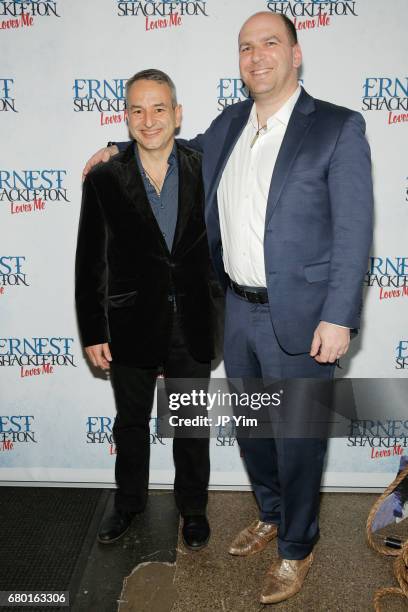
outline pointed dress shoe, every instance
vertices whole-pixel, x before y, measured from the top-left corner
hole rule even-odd
[[[103,544],[109,544],[117,541],[124,535],[129,528],[136,513],[118,509],[114,509],[112,513],[104,520],[98,534],[98,541]]]
[[[274,562],[268,571],[265,578],[261,594],[260,601],[263,604],[269,604],[281,602],[291,597],[300,591],[309,570],[313,562],[313,553],[310,553],[305,559],[299,560],[295,560],[279,559]]]
[[[278,526],[273,523],[266,523],[256,519],[251,525],[240,532],[233,541],[228,551],[230,555],[243,556],[247,556],[255,554],[263,550],[271,540],[277,536]]]
[[[207,519],[205,515],[189,515],[183,517],[182,537],[186,547],[192,550],[199,550],[207,545],[210,537],[210,527]]]

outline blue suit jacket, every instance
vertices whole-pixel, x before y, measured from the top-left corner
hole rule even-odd
[[[314,331],[320,320],[354,328],[359,328],[362,302],[362,288],[372,237],[373,191],[372,187],[370,150],[364,135],[365,122],[359,113],[315,99],[302,90],[292,114],[281,146],[272,177],[267,204],[264,240],[264,258],[271,319],[279,342],[288,353],[309,352]],[[217,198],[217,190],[222,173],[237,140],[248,120],[253,101],[248,100],[226,108],[213,122],[207,131],[187,144],[203,152],[203,174],[206,197],[206,223],[211,255],[217,272],[222,282],[227,283],[223,265]]]

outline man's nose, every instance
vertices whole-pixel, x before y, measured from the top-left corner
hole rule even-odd
[[[258,47],[254,47],[252,50],[251,56],[251,60],[253,63],[257,63],[262,60],[263,56],[263,52],[262,48]]]
[[[153,112],[149,111],[146,111],[145,114],[145,123],[146,127],[151,127],[154,123],[154,117]]]

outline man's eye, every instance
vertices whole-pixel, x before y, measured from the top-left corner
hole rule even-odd
[[[274,41],[267,41],[266,45],[268,46],[272,46],[276,45],[276,42]]]
[[[245,53],[245,52],[249,51],[249,47],[241,47],[240,51],[241,53]]]

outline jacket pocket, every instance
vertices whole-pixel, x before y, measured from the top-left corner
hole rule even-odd
[[[328,262],[324,262],[313,264],[308,265],[304,267],[304,273],[306,280],[310,283],[318,282],[327,280],[329,276],[330,265],[330,261],[326,261]]]
[[[133,290],[133,291],[117,294],[113,294],[108,296],[107,300],[110,308],[118,308],[125,307],[133,305],[136,301],[138,294],[138,290]]]

